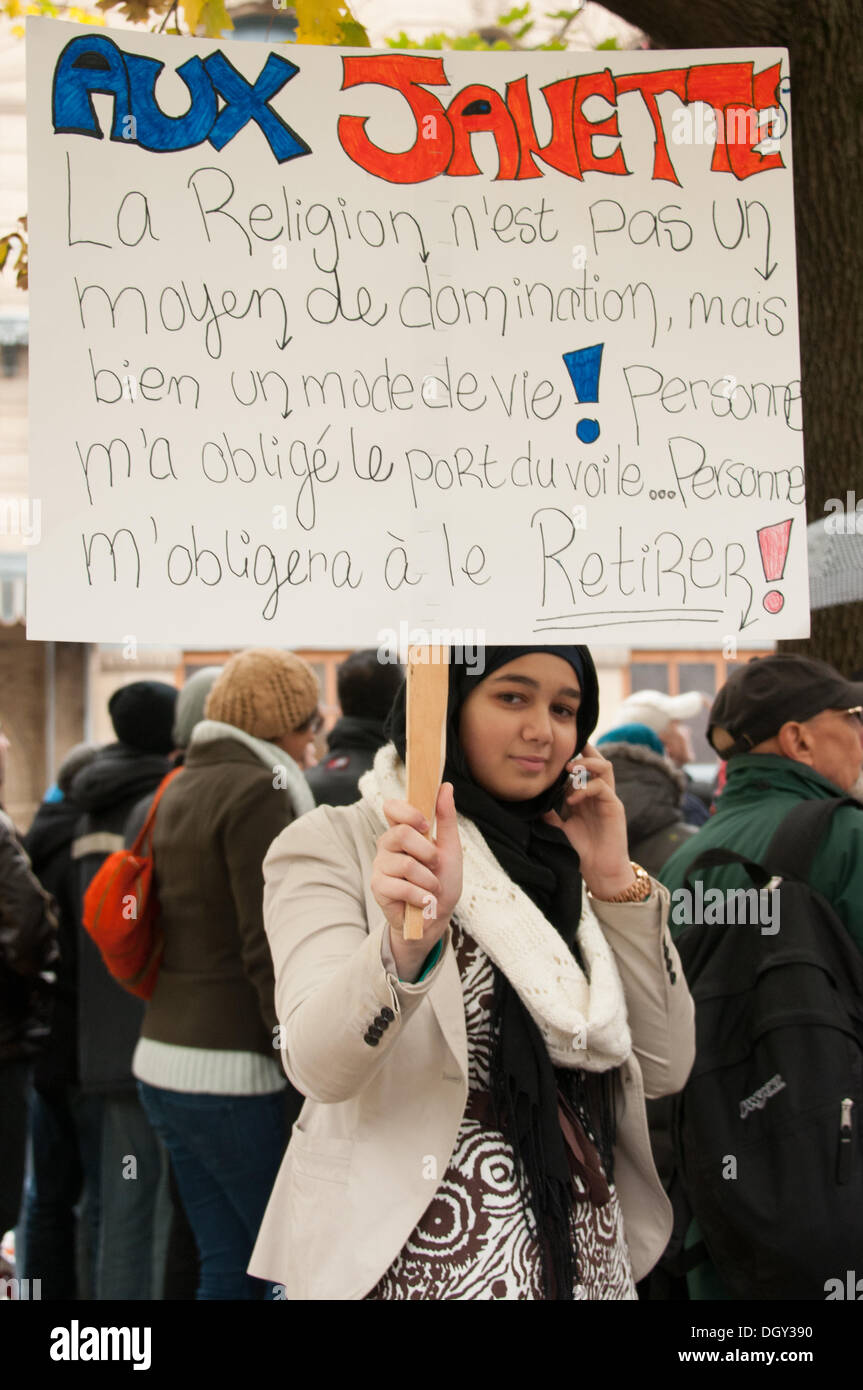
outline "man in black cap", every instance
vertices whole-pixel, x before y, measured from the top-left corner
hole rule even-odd
[[[755,659],[735,670],[715,698],[709,717],[707,737],[715,751],[727,761],[727,782],[710,820],[670,857],[657,876],[673,895],[684,887],[689,865],[704,851],[715,848],[733,850],[758,863],[787,813],[802,800],[822,800],[859,792],[863,762],[863,684],[847,681],[827,663],[798,655],[778,654]],[[813,861],[808,882],[831,904],[859,949],[863,952],[863,806],[839,807]],[[724,891],[752,887],[743,869],[736,865],[699,868],[692,877],[701,882],[705,899],[710,889]],[[711,1263],[705,1259],[688,1274],[689,1297],[696,1300],[730,1298]],[[690,922],[677,916],[673,905],[670,920],[671,935],[677,935]],[[654,1145],[664,1122],[655,1111],[651,1121]],[[698,1244],[699,1230],[691,1226],[686,1245]]]
[[[154,1289],[154,1243],[160,1247],[166,1233],[156,1229],[156,1196],[167,1189],[167,1159],[142,1110],[130,1066],[140,1030],[145,1004],[118,985],[107,971],[96,945],[81,925],[78,937],[79,1032],[78,1037],[80,1088],[93,1106],[101,1105],[100,1172],[86,1174],[85,1181],[100,1192],[100,1217],[94,1276],[94,1295],[97,1299],[150,1300]],[[86,889],[108,854],[124,847],[126,822],[137,801],[154,791],[170,768],[177,689],[159,681],[135,681],[115,691],[107,706],[118,742],[105,746],[72,780],[68,795],[83,810],[70,851],[79,868],[78,883],[81,907]]]
[[[708,739],[717,753],[728,761],[727,782],[712,819],[668,859],[658,878],[673,892],[683,886],[689,864],[710,847],[733,849],[758,862],[787,812],[800,800],[823,799],[857,792],[863,767],[863,685],[845,680],[831,665],[810,658],[787,653],[754,659],[734,672],[716,697],[709,716]],[[862,952],[863,948],[863,813],[850,806],[839,810],[814,860],[810,881],[830,902]],[[698,871],[705,887],[726,889],[746,886],[745,874],[730,866]]]

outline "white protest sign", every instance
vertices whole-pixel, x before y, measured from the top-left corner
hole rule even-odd
[[[740,631],[767,641],[809,632],[787,58],[783,49],[745,52],[421,54],[190,40],[35,21],[27,23],[31,257],[31,493],[41,506],[41,541],[29,550],[29,638],[240,645],[372,645],[383,631],[481,633],[486,642],[721,638]]]

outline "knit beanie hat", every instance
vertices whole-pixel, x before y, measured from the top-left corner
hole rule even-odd
[[[179,693],[176,708],[173,735],[174,746],[179,749],[185,749],[189,745],[193,728],[204,718],[204,707],[211,689],[223,670],[222,666],[209,666],[199,669],[189,677]]]
[[[168,754],[174,747],[172,730],[178,693],[176,687],[160,681],[137,681],[121,687],[109,698],[108,709],[117,739],[139,751],[160,754]]]
[[[622,743],[645,746],[660,755],[665,755],[665,749],[658,735],[647,725],[633,722],[617,726],[596,740],[597,747],[607,743]]]
[[[227,662],[222,673],[213,686],[205,705],[205,718],[233,725],[254,737],[270,741],[298,728],[315,713],[319,699],[318,681],[310,666],[295,654],[275,649],[252,649],[238,653]]]

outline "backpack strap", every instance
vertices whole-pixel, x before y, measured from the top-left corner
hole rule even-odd
[[[130,852],[137,857],[142,857],[142,851],[147,841],[147,837],[151,834],[159,801],[170,782],[183,770],[182,766],[174,769],[163,778],[155,793],[145,821],[135,840]]]
[[[863,812],[862,804],[850,796],[801,801],[789,811],[775,832],[760,863],[756,863],[738,852],[724,848],[709,849],[696,856],[686,869],[683,885],[691,891],[691,876],[694,870],[737,863],[746,870],[759,890],[775,876],[786,877],[807,881],[813,860],[821,842],[828,830],[834,814],[840,807],[849,806]]]
[[[749,859],[736,851],[719,847],[706,850],[696,856],[686,869],[683,885],[691,894],[692,890],[692,874],[699,869],[731,864],[739,865],[744,868],[759,889],[763,888],[769,881],[772,876],[764,866]]]
[[[764,864],[771,874],[807,881],[815,856],[824,837],[829,831],[832,819],[838,809],[844,806],[854,807],[863,814],[863,806],[852,797],[840,796],[826,799],[801,801],[790,810],[775,832],[764,855]]]

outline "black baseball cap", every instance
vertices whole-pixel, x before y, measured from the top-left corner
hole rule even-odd
[[[809,657],[783,653],[753,659],[733,672],[714,700],[709,716],[707,736],[712,747],[724,759],[743,753],[775,735],[786,721],[806,721],[825,710],[850,708],[863,704],[863,683],[849,682],[829,664]]]

